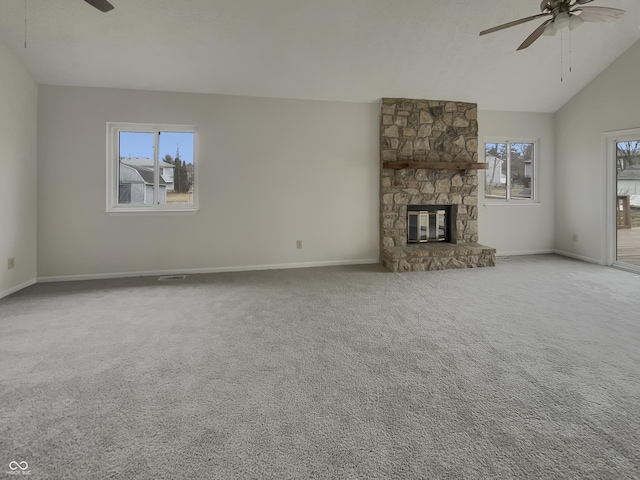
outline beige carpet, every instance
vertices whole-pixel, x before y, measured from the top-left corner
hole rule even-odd
[[[164,283],[148,278],[36,285],[0,301],[0,476],[10,471],[9,462],[27,462],[31,478],[105,479],[289,479],[536,478],[615,479],[640,478],[640,276],[550,255],[499,260],[496,268],[392,275],[376,266],[345,267],[190,276],[182,282]]]

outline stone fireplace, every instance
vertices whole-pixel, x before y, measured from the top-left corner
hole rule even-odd
[[[478,163],[477,108],[475,104],[458,102],[385,98],[382,102],[380,137],[381,175],[381,216],[380,220],[381,250],[381,262],[392,271],[416,271],[495,266],[495,249],[478,244],[477,216],[478,212],[478,170],[486,166]],[[423,229],[436,228],[445,232],[444,239],[434,238],[430,241],[411,241],[410,221],[424,222],[426,217],[416,219],[416,212],[429,212],[435,210],[445,211],[447,217],[442,228],[433,222]]]

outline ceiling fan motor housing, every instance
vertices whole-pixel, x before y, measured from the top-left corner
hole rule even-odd
[[[571,0],[543,0],[540,7],[542,13],[553,13],[554,17],[563,12],[569,14],[572,6]]]

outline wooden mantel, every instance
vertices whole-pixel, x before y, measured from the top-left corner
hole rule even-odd
[[[465,170],[473,170],[488,169],[488,163],[466,162],[429,162],[407,161],[386,161],[382,163],[383,168],[392,169],[432,169]]]

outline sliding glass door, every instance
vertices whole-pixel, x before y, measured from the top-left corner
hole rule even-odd
[[[640,268],[640,133],[637,137],[621,140],[615,139],[616,198],[615,206],[616,214],[616,262]]]

